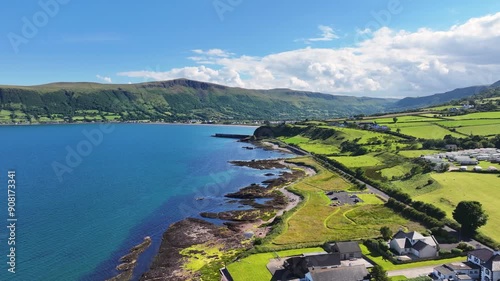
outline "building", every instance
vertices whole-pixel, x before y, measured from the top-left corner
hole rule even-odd
[[[362,253],[358,243],[356,242],[332,242],[330,243],[325,243],[324,248],[327,252],[332,253],[339,253],[340,255],[341,260],[346,260],[362,258]]]
[[[458,150],[458,146],[454,144],[447,144],[449,145],[445,145],[445,149],[449,151],[454,151]]]
[[[457,156],[456,158],[455,156],[455,161],[459,163],[459,164],[463,166],[466,165],[478,165],[478,161],[475,159],[473,159],[468,156]]]
[[[495,281],[500,279],[500,252],[494,252],[488,249],[480,249],[469,252],[467,257],[469,262],[474,264],[480,266],[480,281]]]
[[[288,258],[284,263],[283,266],[290,273],[290,277],[305,278],[305,276],[310,270],[317,269],[324,269],[337,267],[341,266],[341,259],[339,253],[331,254],[319,254],[305,254],[301,256]]]
[[[438,256],[439,249],[439,245],[433,235],[425,237],[421,234],[415,231],[406,233],[401,230],[400,229],[393,237],[390,242],[390,249],[400,255],[413,255],[419,258],[429,258]]]
[[[368,272],[365,266],[359,265],[354,266],[333,268],[327,269],[314,269],[307,273],[305,277],[305,281],[329,281],[333,280],[338,281],[369,281],[370,277]]]
[[[467,261],[468,262],[458,262],[446,264],[435,268],[434,269],[433,273],[439,281],[440,280],[469,281],[478,280],[480,276],[481,268],[477,265]]]

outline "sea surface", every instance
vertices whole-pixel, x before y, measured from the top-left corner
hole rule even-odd
[[[6,126],[0,127],[0,280],[65,280],[104,280],[115,275],[118,259],[149,235],[153,238],[153,245],[142,255],[136,268],[135,280],[147,269],[160,244],[162,234],[170,224],[187,217],[197,217],[202,211],[220,211],[242,208],[238,203],[229,204],[223,195],[253,183],[263,182],[266,172],[232,165],[227,161],[290,157],[290,155],[261,149],[248,150],[242,147],[249,145],[232,139],[212,138],[213,133],[253,134],[255,127],[182,125],[125,124],[89,124],[83,125]],[[16,263],[15,274],[8,272],[8,256],[10,251],[7,238],[12,234],[7,227],[9,223],[7,182],[9,170],[15,171],[16,189],[15,200],[15,255]]]

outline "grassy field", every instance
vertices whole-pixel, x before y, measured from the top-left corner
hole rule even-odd
[[[384,202],[374,194],[358,194],[357,196],[364,202],[361,204],[365,204],[378,205],[384,204]]]
[[[404,164],[397,165],[393,167],[380,170],[381,174],[381,175],[389,179],[392,179],[392,177],[399,177],[403,176],[410,171],[413,166],[412,164],[408,163],[402,163]]]
[[[236,281],[240,281],[271,280],[272,277],[266,266],[269,262],[270,259],[276,258],[276,255],[273,253],[262,253],[260,254],[255,254],[228,265],[227,268],[232,276]],[[304,253],[309,253],[320,252],[325,251],[321,248],[303,248],[305,249],[289,250],[276,252],[281,257],[287,257],[300,255]]]
[[[0,110],[0,122],[10,122],[11,120],[11,113],[13,112],[6,110]]]
[[[408,158],[417,158],[421,156],[422,155],[429,155],[441,152],[442,151],[434,150],[403,150],[399,152],[399,155],[401,155]]]
[[[423,122],[438,121],[442,119],[431,117],[415,115],[411,115],[413,116],[403,116],[397,117],[397,122],[395,123],[394,122],[393,118],[383,118],[371,120],[369,121],[374,121],[378,123],[379,124],[385,124],[383,125],[389,124],[412,123],[419,122]]]
[[[500,111],[495,111],[497,112],[482,112],[469,114],[463,115],[454,116],[450,117],[446,117],[446,119],[458,120],[473,119],[500,119]]]
[[[391,185],[402,190],[402,191],[407,193],[412,196],[416,196],[428,193],[441,188],[441,185],[437,181],[433,179],[431,174],[422,174],[415,176],[410,179],[406,180],[400,180],[391,182]],[[430,185],[428,183],[429,179],[434,182]]]
[[[459,132],[464,134],[483,135],[493,135],[500,134],[500,120],[494,120],[498,122],[497,124],[484,125],[472,126],[462,127],[455,129]]]
[[[382,161],[378,158],[371,154],[365,154],[367,155],[355,156],[346,156],[330,157],[333,159],[340,162],[341,163],[350,168],[364,167],[368,167],[382,165]]]
[[[401,133],[407,135],[413,136],[418,138],[427,139],[443,139],[447,135],[451,135],[455,137],[463,137],[462,135],[455,133],[443,128],[436,125],[430,124],[426,124],[428,125],[409,127],[400,127]]]
[[[442,188],[440,188],[417,197],[414,199],[430,203],[446,211],[450,219],[453,210],[460,201],[467,200],[473,200],[481,202],[483,207],[490,216],[487,225],[481,228],[480,231],[494,239],[500,242],[500,234],[498,231],[498,225],[500,225],[500,210],[498,207],[498,197],[495,195],[500,194],[500,176],[492,174],[468,173],[445,173],[441,174],[433,174],[432,177]]]
[[[381,266],[388,271],[405,269],[421,267],[430,266],[436,266],[448,263],[464,261],[466,260],[466,257],[460,257],[445,259],[426,261],[404,264],[400,264],[396,265],[385,259],[377,253],[373,253],[365,246],[361,244],[360,246],[362,253],[376,263]]]
[[[497,124],[500,122],[500,119],[477,119],[473,120],[455,120],[443,121],[437,122],[437,124],[451,128],[463,127],[472,126],[486,125]]]
[[[380,234],[380,228],[383,226],[389,226],[393,232],[397,232],[401,228],[408,230],[422,231],[426,230],[422,226],[417,223],[411,222],[395,213],[390,209],[378,203],[374,205],[368,204],[351,206],[347,205],[340,208],[326,220],[326,226],[333,231],[331,235],[332,241],[339,240],[357,240],[372,237],[378,237]]]
[[[379,235],[379,230],[382,225],[387,225],[396,230],[401,227],[406,227],[417,230],[423,229],[419,224],[409,222],[382,205],[380,200],[373,195],[367,194],[360,195],[361,199],[366,200],[366,202],[358,205],[337,207],[330,206],[331,202],[324,191],[348,190],[351,186],[337,175],[321,167],[309,158],[301,158],[296,162],[305,162],[311,166],[315,166],[318,171],[317,175],[304,179],[289,189],[304,196],[304,201],[300,208],[288,219],[286,226],[282,233],[270,243],[275,246],[294,245],[305,243],[320,243],[331,240],[346,240],[376,237]]]

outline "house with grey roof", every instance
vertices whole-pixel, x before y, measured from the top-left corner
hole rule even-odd
[[[419,258],[424,258],[437,257],[439,250],[439,245],[434,236],[425,236],[415,231],[407,233],[401,230],[394,235],[389,244],[390,245],[390,249],[400,255],[413,255]]]
[[[361,265],[355,265],[357,266],[342,267],[326,269],[314,269],[308,272],[305,277],[305,281],[329,281],[333,280],[338,281],[369,281],[370,277],[368,272],[365,266]]]
[[[354,242],[350,241],[352,242],[334,242],[326,243],[324,244],[324,248],[327,252],[332,253],[339,253],[342,260],[346,260],[362,258],[362,253],[358,243]]]
[[[500,280],[500,252],[494,252],[488,249],[478,249],[468,253],[468,261],[477,265],[481,267],[481,276],[480,281],[487,281]]]
[[[438,280],[444,280],[465,281],[471,281],[478,280],[480,276],[481,267],[477,265],[470,262],[455,262],[453,263],[445,264],[435,268],[433,272],[434,276],[436,276]]]
[[[463,262],[446,264],[435,268],[433,273],[437,280],[472,281],[478,280],[485,281],[496,281],[500,280],[500,252],[494,252],[485,248],[470,251],[467,255],[467,261]]]

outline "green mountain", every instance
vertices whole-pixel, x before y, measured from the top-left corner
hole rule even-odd
[[[148,120],[181,121],[193,119],[210,120],[293,120],[311,118],[329,118],[359,114],[371,114],[385,111],[388,105],[395,103],[396,99],[384,99],[361,97],[339,96],[285,89],[261,90],[250,90],[182,79],[169,81],[124,85],[88,83],[58,83],[36,86],[0,86],[0,122],[21,122],[26,120],[42,122],[58,121],[139,120]]]
[[[395,103],[388,108],[396,110],[410,109],[423,108],[438,105],[444,104],[454,100],[459,100],[479,94],[490,89],[500,87],[500,81],[488,86],[473,86],[464,88],[460,88],[450,91],[444,93],[440,93],[427,96],[419,97],[410,97],[402,99]]]

